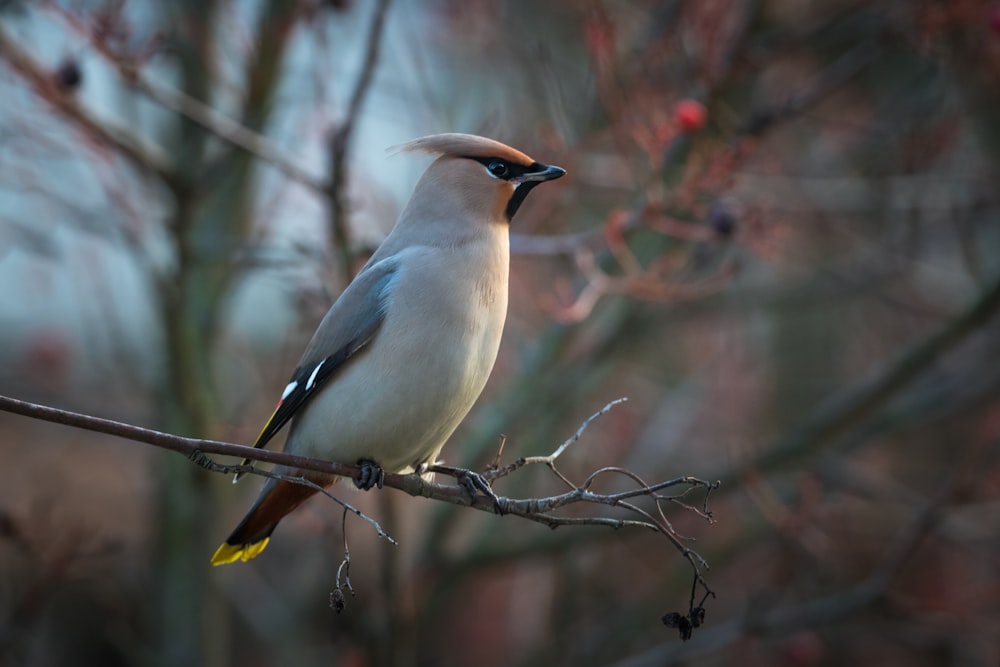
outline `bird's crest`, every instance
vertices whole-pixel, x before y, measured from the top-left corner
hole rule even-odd
[[[424,152],[432,155],[474,158],[500,158],[516,164],[529,165],[535,163],[531,157],[515,149],[500,142],[480,136],[460,133],[445,133],[422,137],[406,143],[391,147],[389,150],[393,152]]]

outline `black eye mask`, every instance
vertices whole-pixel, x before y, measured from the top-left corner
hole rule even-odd
[[[501,158],[491,157],[484,158],[478,157],[468,157],[484,166],[489,175],[497,179],[516,182],[515,190],[505,209],[505,214],[508,221],[512,219],[530,191],[540,183],[558,178],[566,173],[563,169],[534,162],[529,165],[525,165],[508,161]]]

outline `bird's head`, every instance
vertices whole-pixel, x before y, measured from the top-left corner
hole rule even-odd
[[[411,202],[428,209],[451,211],[508,222],[512,219],[529,192],[538,184],[561,177],[566,173],[562,168],[543,164],[516,149],[494,140],[469,134],[448,133],[423,137],[399,146],[400,150],[430,153],[439,156],[428,168],[416,186]]]

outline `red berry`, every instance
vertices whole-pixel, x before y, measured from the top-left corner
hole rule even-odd
[[[705,107],[699,102],[689,99],[684,99],[677,103],[674,109],[673,116],[674,123],[682,132],[689,133],[695,132],[701,129],[705,124],[707,113]]]

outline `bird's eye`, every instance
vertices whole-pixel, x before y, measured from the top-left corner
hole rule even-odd
[[[497,178],[505,178],[509,173],[509,167],[505,162],[499,161],[493,161],[488,164],[487,168],[490,174]]]

